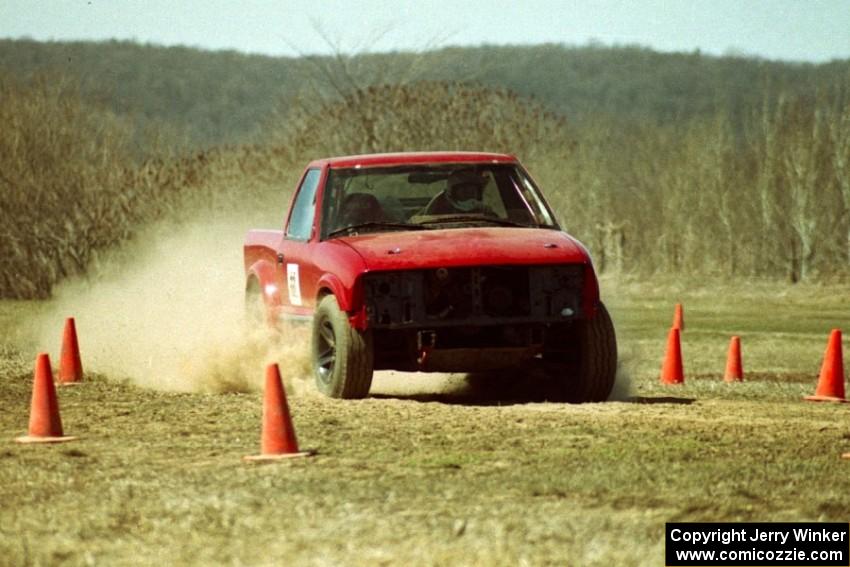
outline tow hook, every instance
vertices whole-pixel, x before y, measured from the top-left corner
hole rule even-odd
[[[437,336],[436,331],[419,331],[417,334],[417,349],[419,354],[417,361],[419,368],[422,369],[425,367],[430,352],[435,348]]]

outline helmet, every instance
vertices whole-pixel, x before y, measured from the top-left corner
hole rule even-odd
[[[384,220],[384,216],[382,206],[378,200],[374,195],[366,193],[352,193],[347,195],[343,201],[340,213],[340,227],[349,226],[372,222],[379,222]]]
[[[481,206],[482,193],[486,180],[479,174],[470,170],[461,170],[452,173],[448,178],[445,195],[449,203],[458,210],[464,212],[469,212]]]

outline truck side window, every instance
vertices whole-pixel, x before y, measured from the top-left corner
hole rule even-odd
[[[286,233],[286,237],[298,240],[308,240],[310,237],[315,211],[316,192],[320,176],[320,170],[316,169],[311,169],[306,173],[293,206]]]

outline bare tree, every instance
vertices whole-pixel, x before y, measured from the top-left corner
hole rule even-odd
[[[843,225],[846,238],[845,244],[846,262],[850,267],[850,101],[841,108],[833,109],[828,124],[828,129],[832,150],[832,158],[836,180],[841,194],[843,206],[841,221]]]

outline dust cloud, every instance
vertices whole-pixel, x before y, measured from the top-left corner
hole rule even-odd
[[[244,314],[244,278],[241,242],[250,223],[230,219],[150,227],[130,244],[102,258],[86,277],[65,283],[56,290],[55,297],[34,330],[39,348],[57,345],[65,317],[75,316],[84,370],[105,374],[111,379],[128,379],[141,386],[164,390],[224,392],[262,389],[265,364],[278,362],[289,391],[307,391],[309,330],[304,326],[283,328],[280,332],[246,322]]]
[[[261,390],[266,363],[278,362],[288,391],[295,394],[314,393],[309,362],[309,325],[297,324],[276,330],[245,320],[242,245],[246,229],[256,224],[250,220],[233,218],[151,226],[130,244],[109,253],[93,266],[86,277],[67,281],[55,290],[55,297],[30,329],[38,350],[49,350],[56,361],[64,318],[75,317],[85,372],[101,373],[111,379],[128,379],[139,386],[172,391],[233,392]],[[474,398],[483,395],[479,390],[499,390],[490,380],[478,385],[464,375],[376,372],[371,393],[387,396],[445,395]],[[622,400],[631,396],[630,378],[621,366],[611,400]]]
[[[614,385],[607,401],[627,401],[632,398],[635,394],[631,373],[628,369],[628,364],[621,359],[617,371]]]

